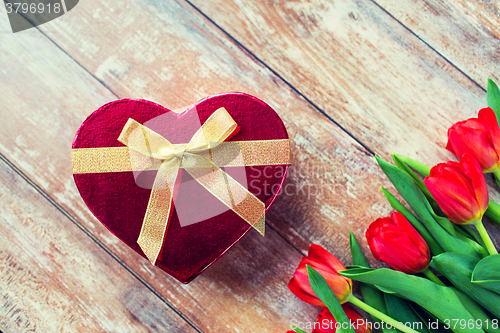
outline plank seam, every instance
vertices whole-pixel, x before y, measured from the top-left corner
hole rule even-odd
[[[369,0],[382,10],[385,13],[403,27],[409,32],[433,51],[440,57],[443,59],[462,74],[481,90],[484,92],[488,91],[484,88],[461,69],[450,60],[438,51],[412,30],[404,24],[389,12],[383,7],[374,0]]]
[[[270,225],[268,224],[266,224],[266,228],[268,227],[272,230],[278,235],[287,243],[300,254],[303,256],[306,256],[306,254],[304,253],[287,239],[280,234],[277,230]],[[269,220],[267,217],[266,220]]]
[[[276,71],[257,56],[224,29],[192,3],[188,0],[183,0],[188,4],[197,12],[205,18],[225,35],[234,43],[241,49],[246,53],[256,62],[260,64],[271,72],[275,76],[278,78],[294,92],[302,98],[312,106],[319,112],[338,127],[356,142],[365,149],[364,153],[368,156],[375,156],[375,153],[366,145],[362,141],[357,138],[327,113],[304,94],[289,82]]]
[[[0,322],[0,333],[10,333],[10,331],[8,331]]]
[[[152,286],[141,276],[138,274],[127,264],[102,242],[74,217],[67,211],[45,191],[33,181],[21,170],[14,164],[2,153],[0,153],[0,159],[17,174],[22,178],[41,195],[61,213],[67,218],[102,249],[116,261],[135,278],[164,303],[198,333],[205,333],[198,326]]]
[[[358,149],[360,151],[369,156],[375,155],[372,150],[357,139],[308,98],[280,76],[280,75],[252,53],[245,47],[199,10],[190,3],[188,3],[213,24],[242,49],[246,52],[258,62],[273,73],[278,78],[291,88],[296,93],[303,98],[323,115],[351,137],[366,150]],[[78,220],[65,210],[33,181],[12,163],[2,154],[0,152],[0,158],[12,168],[17,173],[30,184],[59,210],[71,220],[77,221]],[[118,99],[121,99],[115,92],[63,49],[37,26],[34,26],[38,31],[62,52],[73,61],[89,75],[93,78]],[[295,250],[302,255],[306,255],[274,228],[269,224],[265,226],[268,227],[278,235]],[[30,24],[34,25],[30,20],[21,14]],[[89,235],[90,232],[82,225],[81,227],[89,232],[84,232]],[[99,241],[95,241],[104,249],[104,245],[100,245]],[[92,234],[91,239],[95,240]],[[116,259],[121,263],[121,259]],[[114,254],[110,249],[107,250]]]
[[[315,108],[344,131],[363,147],[367,151],[359,150],[363,153],[369,156],[375,155],[371,150],[358,140],[346,130],[339,125],[336,121],[332,119],[323,111],[311,101],[287,82],[279,75],[275,71],[271,69],[264,63],[259,59],[228,34],[220,28],[217,24],[207,17],[216,27],[224,32],[228,36],[244,50],[254,57],[255,60],[259,62],[265,67],[272,71],[274,75],[280,79],[288,85],[297,93]],[[111,93],[118,99],[121,99],[115,92],[102,81],[95,76],[80,63],[70,55],[46,34],[36,26],[35,27],[36,29],[62,52],[66,55],[80,67],[88,74],[92,77]],[[280,233],[276,229],[269,225],[265,225],[278,234],[288,244],[294,249],[302,255],[306,255],[294,245]],[[29,23],[33,25],[33,23],[21,14]],[[201,11],[200,13],[205,16]],[[33,182],[33,184],[37,184]]]

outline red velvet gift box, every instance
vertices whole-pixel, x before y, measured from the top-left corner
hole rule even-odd
[[[120,151],[122,163],[131,163],[131,155],[124,156],[122,152],[129,151],[118,139],[132,118],[143,129],[151,130],[175,145],[186,144],[214,114],[223,108],[237,124],[237,129],[224,141],[243,144],[265,142],[262,150],[253,149],[247,160],[258,159],[267,154],[271,157],[272,163],[264,165],[246,164],[238,166],[225,165],[219,166],[226,176],[234,179],[263,204],[265,211],[269,209],[282,187],[288,168],[288,134],[282,121],[272,108],[257,98],[243,93],[225,93],[204,99],[180,113],[174,112],[150,101],[125,99],[108,103],[94,112],[85,120],[76,134],[72,148],[72,158],[74,179],[84,201],[92,212],[112,233],[142,256],[147,257],[138,242],[158,170],[153,169],[117,171],[115,167],[120,162],[115,154],[107,155],[106,149]],[[154,264],[183,283],[188,283],[216,261],[252,229],[251,225],[209,191],[186,170],[180,167],[172,193],[173,203],[162,245]],[[278,146],[268,146],[268,142],[278,142]]]

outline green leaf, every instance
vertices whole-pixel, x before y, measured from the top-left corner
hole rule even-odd
[[[444,215],[434,199],[423,182],[411,169],[416,170],[420,175],[425,177],[429,176],[431,168],[426,165],[405,156],[397,154],[393,154],[393,158],[396,164],[401,169],[411,176],[417,186],[424,194],[432,209],[431,213],[438,223],[452,235],[457,236],[451,228],[452,223],[447,219],[443,217]],[[485,214],[486,215],[498,223],[500,223],[500,205],[490,199],[488,209]],[[468,236],[469,239],[474,240],[484,248],[484,243],[480,237],[475,233],[471,233],[467,231]],[[498,173],[494,174],[497,184],[500,184]],[[459,236],[459,238],[463,240],[464,238]],[[457,225],[454,225],[456,231]]]
[[[500,254],[494,254],[496,255],[491,255],[481,260],[475,267],[473,271],[472,276],[471,282],[475,285],[482,287],[500,294]]]
[[[457,289],[452,287],[453,290],[464,306],[474,318],[482,320],[482,327],[486,332],[491,333],[500,333],[500,327],[493,328],[492,320],[486,313],[481,306],[476,303],[476,302],[466,295]]]
[[[378,289],[364,283],[359,283],[364,302],[370,306],[385,314],[388,314],[385,302],[384,293]],[[363,252],[360,245],[355,236],[351,231],[350,234],[350,244],[351,252],[353,260],[353,265],[358,266],[355,268],[370,268],[369,262]],[[396,333],[400,330],[387,328],[383,325],[379,325],[382,329],[383,333]],[[373,321],[381,323],[383,321],[373,316],[371,316]],[[386,292],[388,290],[383,290]]]
[[[396,164],[400,169],[404,171],[412,178],[414,183],[420,191],[424,194],[425,198],[424,203],[431,214],[438,223],[449,233],[453,236],[456,236],[455,230],[453,224],[449,219],[445,217],[437,203],[423,181],[415,174],[405,162],[401,159],[402,155],[393,154],[393,159]]]
[[[499,188],[500,186],[500,174],[498,170],[494,172],[493,171],[493,175],[496,183]]]
[[[415,184],[426,197],[428,201],[432,208],[432,211],[439,215],[444,216],[444,214],[428,189],[425,184],[423,180],[418,177],[408,165],[404,162],[402,158],[404,156],[397,154],[392,154],[393,159],[396,165],[397,166],[408,174],[413,180]],[[443,227],[448,230],[444,225]],[[448,223],[452,223],[448,221]]]
[[[487,97],[488,105],[495,113],[498,121],[500,120],[500,91],[498,87],[494,81],[490,79],[488,79],[487,93]]]
[[[415,303],[410,303],[410,305],[414,311],[419,317],[424,324],[426,324],[426,328],[432,333],[448,333],[453,331],[446,329],[445,329],[444,325],[433,315],[426,310],[422,308]]]
[[[381,285],[374,285],[374,287],[375,287],[379,290],[386,294],[392,294],[396,295],[397,293],[394,291],[388,288],[380,286]]]
[[[429,280],[423,278],[384,268],[380,269],[357,268],[338,272],[342,275],[357,281],[381,286],[395,291],[397,295],[416,303],[434,315],[442,321],[458,318],[466,320],[475,320],[465,308],[457,296],[450,288],[446,287],[440,286]],[[482,329],[472,328],[463,329],[459,327],[452,330],[459,333],[480,332],[484,332]]]
[[[485,247],[484,241],[482,239],[472,228],[471,225],[460,225],[456,224],[455,227],[457,231],[457,233],[461,233],[462,234],[471,240],[472,240],[479,244],[483,247]]]
[[[388,313],[385,301],[384,292],[369,285],[364,283],[359,283],[363,297],[364,302],[370,306],[387,315]],[[393,328],[387,328],[386,325],[379,325],[384,333],[396,333],[401,331]],[[382,323],[382,320],[370,315],[375,323],[376,322]]]
[[[488,208],[485,213],[486,217],[487,216],[494,221],[498,223],[500,223],[500,204],[497,203],[491,200],[489,202]]]
[[[420,317],[416,314],[407,301],[398,297],[391,295],[385,294],[385,300],[387,307],[389,316],[403,323],[413,323],[412,328],[417,331],[423,333],[429,333],[429,332],[425,324],[421,321]]]
[[[344,328],[341,330],[345,333],[355,333],[354,329],[351,328],[350,321],[342,308],[340,303],[332,290],[329,286],[324,277],[313,268],[308,265],[306,265],[308,272],[309,279],[312,289],[317,297],[326,305],[337,322],[339,326]]]
[[[383,293],[377,289],[367,284],[359,283],[360,287],[362,296],[365,303],[374,308],[387,315],[387,310]],[[350,247],[353,260],[353,265],[356,265],[358,269],[361,267],[370,268],[369,262],[363,252],[360,245],[355,236],[351,231],[350,234]],[[400,331],[392,329],[383,328],[383,333],[395,333]],[[373,321],[381,323],[382,321],[375,317],[371,316]]]
[[[411,168],[416,171],[422,176],[427,177],[430,173],[430,167],[424,164],[405,156],[397,154],[394,154],[398,159],[402,161]],[[490,199],[488,209],[484,214],[496,222],[500,224],[500,204],[499,204],[491,200]],[[497,120],[500,120],[497,114]],[[497,89],[498,91],[498,86]]]
[[[410,176],[411,176],[418,188],[427,196],[427,195],[431,197],[433,197],[432,196],[422,180],[415,174],[401,158],[401,155],[397,154],[392,154],[393,159],[397,167],[404,171]]]
[[[404,205],[400,203],[398,199],[396,198],[389,192],[383,187],[381,187],[383,193],[386,197],[390,204],[393,208],[401,213],[408,220],[424,239],[428,245],[432,254],[435,255],[445,252],[424,226]]]
[[[477,258],[458,253],[443,253],[433,258],[431,265],[445,276],[455,287],[468,296],[494,315],[496,318],[500,318],[500,295],[487,289],[477,286],[471,282],[472,273],[479,260]]]
[[[351,231],[350,233],[350,247],[353,261],[353,265],[355,265],[363,267],[370,267],[369,263],[361,248],[361,247],[355,236]]]
[[[456,232],[453,223],[446,217],[440,216],[436,214],[434,209],[430,203],[429,202],[428,198],[424,196],[422,199],[423,199],[425,205],[432,216],[441,226],[444,229],[451,235],[455,237],[456,237]]]
[[[396,155],[398,159],[402,161],[409,166],[409,167],[418,172],[421,176],[425,177],[429,176],[431,168],[431,167],[428,166],[422,163],[405,156],[398,154],[393,154]]]
[[[306,332],[297,327],[293,326],[292,325],[292,329],[296,331],[298,333],[306,333]]]
[[[455,252],[462,253],[480,258],[486,256],[487,252],[478,243],[469,243],[452,236],[445,230],[441,226],[434,218],[428,209],[425,203],[425,197],[415,185],[410,177],[405,172],[376,156],[377,161],[384,172],[401,195],[413,210],[419,219],[430,233],[433,237],[446,252]]]
[[[468,229],[460,229],[458,225],[456,225],[455,228],[457,230],[456,237],[462,241],[469,244],[470,246],[480,248],[482,253],[483,257],[489,255],[484,245],[484,241],[482,239],[478,240],[477,241],[475,237],[470,237],[468,233],[464,232],[464,231]]]

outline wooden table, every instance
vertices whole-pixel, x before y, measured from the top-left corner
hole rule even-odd
[[[368,253],[364,233],[369,222],[392,212],[378,186],[392,187],[375,163],[375,153],[389,160],[391,151],[404,154],[431,165],[454,158],[445,148],[447,128],[454,122],[473,116],[486,104],[487,77],[500,83],[500,2],[493,0],[318,0],[314,1],[228,0],[127,0],[107,1],[85,0],[63,17],[24,32],[12,34],[3,5],[0,11],[0,332],[34,332],[285,332],[290,326],[290,320],[315,321],[319,309],[297,299],[287,288],[287,282],[311,243],[319,243],[349,265],[348,231],[352,229]],[[191,284],[184,286],[125,246],[94,218],[79,196],[71,175],[70,148],[76,129],[89,114],[106,102],[125,97],[150,99],[172,109],[193,103],[201,98],[224,91],[244,91],[266,101],[279,113],[288,128],[292,145],[292,169],[281,194],[267,216],[267,233],[265,239],[253,231]],[[499,227],[487,222],[487,228],[499,232]],[[493,185],[493,197],[500,198]]]

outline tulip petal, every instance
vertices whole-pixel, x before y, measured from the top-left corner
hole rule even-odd
[[[453,223],[464,224],[474,222],[479,211],[479,206],[475,197],[471,195],[468,191],[446,180],[439,177],[426,177],[424,181],[429,190],[443,212]]]
[[[341,305],[344,311],[348,317],[351,321],[352,322],[356,324],[361,324],[359,325],[355,325],[355,329],[356,333],[371,333],[371,330],[370,325],[365,318],[360,315],[354,308],[351,304],[347,303]],[[363,321],[362,325],[361,321]]]
[[[435,176],[437,177],[428,177],[427,179],[426,185],[433,196],[434,196],[433,190],[435,192],[439,192],[438,197],[441,193],[440,199],[434,197],[438,203],[443,202],[447,202],[454,205],[459,205],[469,210],[478,210],[479,206],[476,199],[474,189],[469,183],[466,187],[456,178],[455,179]]]
[[[317,321],[314,326],[314,331],[313,329],[312,333],[335,333],[336,331],[336,326],[335,328],[336,321],[332,314],[331,313],[327,308],[323,308],[321,312],[319,314],[317,318]]]
[[[468,192],[471,196],[475,195],[474,189],[470,181],[470,179],[465,173],[462,168],[456,168],[452,165],[445,164],[439,169],[440,173],[437,177],[443,179],[445,179],[451,183],[455,184],[458,187],[462,188]],[[461,165],[457,163],[458,167]]]
[[[450,136],[451,131],[455,131],[453,127],[452,127],[448,129],[448,140],[445,148],[454,154],[457,155],[457,153],[455,152],[451,143]]]
[[[488,135],[486,131],[472,128],[457,127],[455,131],[451,131],[449,138],[454,151],[456,152],[458,157],[461,157],[464,153],[468,153],[472,155],[477,159],[483,170],[489,170],[496,167],[498,160],[498,156],[488,138]]]
[[[489,196],[487,187],[485,179],[480,166],[478,162],[474,158],[474,157],[468,154],[464,154],[460,160],[460,163],[465,173],[469,178],[472,185],[477,202],[482,213],[486,212],[489,202]]]
[[[421,272],[428,267],[430,258],[430,251],[427,245],[423,239],[410,224],[403,215],[398,212],[393,212],[390,217],[378,219],[371,224],[368,229],[366,234],[370,248],[377,260],[382,260],[392,268],[409,274]]]
[[[338,274],[338,270],[346,270],[345,266],[335,257],[330,253],[318,245],[314,244],[310,247],[308,256],[303,257],[299,265],[295,271],[293,277],[289,283],[290,290],[301,299],[313,305],[323,305],[321,301],[315,294],[311,286],[309,276],[307,265],[323,276],[338,299],[340,303],[344,303],[350,296],[352,292],[352,281]]]
[[[466,129],[476,130],[487,131],[487,128],[484,123],[477,118],[470,118],[462,122],[461,126],[457,126],[457,130],[465,128]]]
[[[370,325],[366,319],[359,314],[351,304],[347,303],[342,304],[342,308],[349,319],[353,325],[355,329],[356,333],[371,333]],[[321,312],[319,313],[315,327],[312,333],[335,333],[336,331],[335,325],[336,321],[334,317],[328,309],[329,308],[323,308]]]
[[[431,168],[429,176],[432,177],[436,176],[440,176],[444,170],[447,170],[452,172],[456,172],[460,174],[465,178],[467,178],[465,174],[461,168],[460,163],[454,161],[450,161],[446,163],[440,163]]]
[[[314,295],[314,293],[311,286],[310,286],[307,269],[305,265],[301,263],[299,266],[296,270],[293,277],[297,283],[298,286],[306,293],[310,295]]]
[[[420,255],[430,260],[430,250],[427,244],[423,238],[402,214],[398,212],[394,212],[390,215],[392,219],[399,229],[404,232],[418,251]]]
[[[374,249],[379,248],[381,260],[394,269],[409,274],[414,274],[425,270],[429,264],[429,258],[422,254],[413,246],[408,238],[402,237],[398,240],[392,240],[392,245],[390,240],[386,240],[374,239]]]
[[[323,263],[329,266],[332,270],[337,271],[345,270],[346,269],[344,265],[332,254],[326,250],[322,247],[316,244],[312,244],[309,249],[308,253],[308,257],[318,259],[318,261]]]
[[[300,299],[305,302],[312,305],[319,306],[325,306],[324,303],[315,296],[313,296],[303,291],[293,277],[288,284],[290,291]]]
[[[306,264],[311,266],[323,276],[341,303],[343,303],[351,293],[352,289],[352,282],[334,271],[331,271],[327,266],[318,264],[315,260],[311,260],[305,257],[295,272],[294,277],[293,277],[302,291],[310,295],[314,295],[314,292],[310,284]],[[313,266],[309,264],[313,262]]]
[[[494,112],[491,108],[487,107],[480,110],[478,115],[478,119],[483,122],[487,130],[489,139],[490,139],[493,146],[498,155],[500,151],[500,127],[498,123],[497,118]]]

